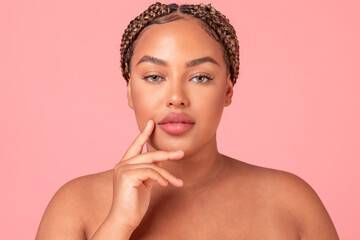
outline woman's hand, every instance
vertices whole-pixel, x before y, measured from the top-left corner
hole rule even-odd
[[[144,145],[146,143],[154,129],[154,122],[150,119],[145,128],[134,141],[118,164],[114,167],[113,190],[113,200],[111,209],[106,220],[114,224],[120,228],[126,228],[133,231],[140,223],[145,214],[148,209],[150,200],[150,196],[153,183],[156,182],[161,186],[166,187],[169,183],[176,187],[181,187],[184,183],[171,174],[166,170],[160,167],[161,162],[169,160],[177,160],[182,158],[184,154],[183,151],[158,151],[141,153]]]

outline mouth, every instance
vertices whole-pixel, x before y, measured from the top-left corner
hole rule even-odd
[[[165,122],[163,123],[158,123],[158,125],[171,124],[191,124],[193,123],[185,122]]]
[[[167,133],[171,135],[178,135],[186,133],[188,131],[193,127],[195,123],[190,116],[189,116],[184,113],[169,113],[165,118],[158,123],[159,127]]]

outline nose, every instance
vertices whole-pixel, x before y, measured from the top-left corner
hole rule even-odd
[[[167,91],[166,102],[166,106],[169,107],[173,106],[174,107],[184,107],[189,105],[189,101],[187,95],[186,89],[184,85],[183,87],[183,84],[179,82],[172,82],[174,83],[169,83],[166,90]]]

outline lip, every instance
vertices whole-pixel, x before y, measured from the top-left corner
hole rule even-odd
[[[170,113],[164,117],[158,124],[160,128],[169,134],[174,135],[178,135],[183,134],[192,128],[195,123],[192,119],[191,117],[184,113]]]

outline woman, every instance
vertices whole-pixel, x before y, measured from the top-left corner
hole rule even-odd
[[[238,59],[239,49],[235,31],[224,16],[209,5],[167,5],[155,3],[130,23],[123,36],[121,48],[121,64],[124,78],[128,81],[127,93],[129,106],[134,110],[138,126],[141,132],[113,170],[75,179],[66,184],[55,194],[44,215],[36,239],[288,239],[338,239],[337,233],[327,212],[317,195],[303,180],[289,173],[254,166],[223,155],[217,151],[216,132],[224,107],[231,105],[233,87],[238,75],[239,63]],[[146,144],[147,152],[141,153]]]

